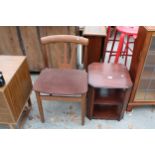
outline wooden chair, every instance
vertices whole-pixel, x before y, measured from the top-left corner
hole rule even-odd
[[[83,58],[83,62],[86,68],[87,61],[86,63],[87,57],[87,51],[88,39],[82,37],[70,35],[54,35],[50,36],[42,37],[41,40],[42,45],[43,49],[43,53],[45,61],[46,68],[42,70],[38,78],[34,84],[33,88],[36,94],[41,121],[44,122],[44,116],[42,104],[42,100],[53,100],[71,102],[81,102],[81,115],[82,125],[84,125],[84,121],[86,108],[86,95],[88,87],[87,80],[87,72],[84,70],[79,70],[75,68],[71,67],[74,65],[72,65],[75,59],[76,61],[76,49],[78,44],[84,45],[83,46],[83,52],[84,50]],[[48,53],[48,52],[47,48],[49,44],[55,44],[55,43],[64,45],[64,50],[63,50],[59,52],[57,51],[57,56],[58,68],[49,68]],[[60,53],[61,52],[65,53],[64,54],[62,59],[62,53]],[[68,51],[72,49],[71,53]],[[69,59],[68,57],[70,57],[70,61]]]

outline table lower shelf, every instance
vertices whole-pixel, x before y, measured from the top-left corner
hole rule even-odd
[[[114,105],[118,105],[122,104],[123,100],[122,98],[124,98],[121,96],[125,95],[122,93],[124,92],[119,89],[96,89],[95,92],[95,99],[94,104],[105,105],[109,106],[112,105],[110,106]]]
[[[93,116],[91,116],[95,119],[100,119],[115,120],[119,120],[119,114],[117,112],[118,106],[114,105],[113,106],[109,105],[111,106],[103,105],[94,105],[94,107]]]

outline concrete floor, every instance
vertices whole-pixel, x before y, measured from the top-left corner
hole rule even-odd
[[[44,128],[51,129],[51,128],[58,129],[62,129],[66,128],[73,129],[81,128],[94,129],[142,129],[148,129],[155,128],[155,106],[150,106],[140,107],[134,108],[132,112],[128,113],[129,112],[125,113],[124,117],[121,121],[109,120],[89,120],[86,116],[86,121],[84,126],[81,126],[80,104],[78,103],[62,103],[58,102],[44,101],[43,107],[44,109],[45,119],[45,123],[41,123],[39,118],[39,114],[37,104],[36,98],[34,92],[33,92],[31,96],[32,104],[32,109],[23,127],[25,129],[37,129]],[[33,83],[35,81],[38,75],[31,75]],[[121,58],[119,63],[123,63],[123,58]],[[106,55],[106,57],[105,61],[107,62],[108,55]],[[8,128],[4,126],[0,126],[0,128]],[[108,48],[112,45],[109,43]],[[129,60],[128,67],[130,64],[130,58]],[[117,47],[116,45],[115,50]],[[112,58],[111,63],[113,60]]]
[[[81,126],[80,108],[80,104],[78,103],[71,103],[44,101],[43,107],[44,107],[45,120],[46,120],[44,124],[40,122],[38,110],[36,98],[34,92],[33,92],[31,96],[33,107],[31,112],[23,128],[27,129],[31,128],[33,129],[42,128],[46,128],[50,129],[51,128],[58,129],[62,129],[66,128],[75,129],[79,128],[94,129],[134,129],[155,128],[155,106],[148,106],[144,107],[134,108],[132,112],[128,113],[129,112],[125,113],[124,117],[121,121],[109,120],[95,120],[97,119],[89,120],[86,116],[86,121],[84,126]],[[33,81],[37,78],[38,75],[33,75],[31,76]]]

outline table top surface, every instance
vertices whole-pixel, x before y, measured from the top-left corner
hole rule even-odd
[[[83,36],[106,36],[106,27],[104,26],[85,26],[83,32]]]
[[[21,66],[22,62],[27,58],[24,56],[5,56],[1,55],[0,58],[0,70],[2,73],[5,80],[5,84],[6,83],[3,87],[0,87],[0,91],[4,91],[4,90],[7,86],[8,84],[16,73],[18,69]]]
[[[89,85],[90,85],[95,88],[104,88],[123,89],[127,89],[133,86],[132,85],[131,79],[129,73],[127,69],[124,65],[119,64],[115,64],[97,63],[93,63],[88,66],[88,81]]]

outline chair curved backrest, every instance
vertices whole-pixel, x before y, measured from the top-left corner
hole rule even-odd
[[[62,44],[63,44],[64,49],[61,50],[63,51],[56,51],[56,59],[59,68],[74,68],[73,65],[74,61],[75,61],[77,49],[77,45],[82,45],[84,47],[83,52],[84,50],[83,57],[83,62],[86,68],[87,66],[87,51],[88,39],[83,37],[71,35],[53,35],[49,36],[46,36],[41,38],[41,42],[43,49],[43,54],[46,67],[49,67],[48,56],[49,48],[46,47],[50,44],[54,44],[53,45],[57,43]],[[63,60],[62,58],[63,56]]]

